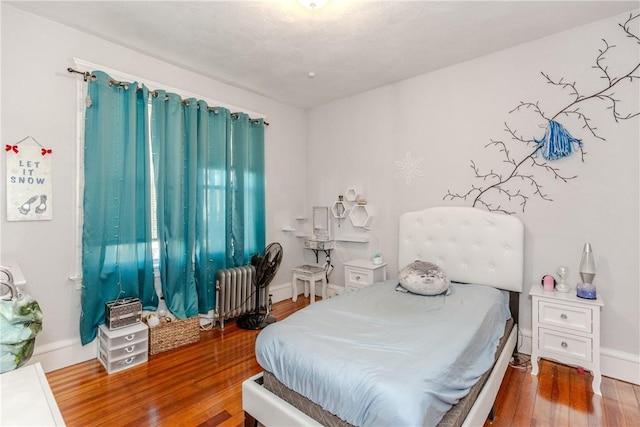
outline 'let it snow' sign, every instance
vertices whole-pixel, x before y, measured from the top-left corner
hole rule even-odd
[[[13,145],[5,144],[6,166],[7,221],[52,220],[52,215],[51,195],[52,191],[51,174],[51,156],[52,150],[44,148],[33,138],[28,137]]]

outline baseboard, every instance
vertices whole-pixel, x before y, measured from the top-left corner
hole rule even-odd
[[[40,346],[36,342],[36,346],[33,354],[27,365],[41,363],[44,371],[49,372],[93,359],[97,357],[97,339],[83,347],[78,339],[76,340],[66,340]],[[270,291],[273,303],[292,298],[292,287],[290,282],[282,284],[271,286]]]
[[[292,286],[290,282],[277,285],[271,285],[269,288],[269,292],[272,296],[272,303],[280,302],[281,301],[292,298]]]
[[[531,355],[532,351],[532,338],[531,331],[527,330],[519,329],[519,332],[517,346],[517,351],[524,354]]]
[[[85,346],[81,345],[79,338],[78,340],[67,340],[41,346],[36,345],[33,355],[27,364],[34,364],[39,362],[45,372],[49,372],[93,359],[97,357],[97,340],[94,340]]]
[[[285,283],[273,286],[270,286],[269,291],[272,296],[272,302],[274,303],[282,301],[288,299],[292,299],[292,286],[291,282]],[[333,296],[342,294],[344,291],[344,287],[339,285],[328,283],[327,288],[327,295],[329,298]],[[320,286],[316,286],[316,296],[321,296],[321,291],[322,291]],[[298,291],[300,296],[304,292],[304,287],[300,286]]]
[[[602,375],[608,377],[638,385],[640,385],[640,355],[636,355],[607,348],[601,348],[600,354],[601,362],[601,371]],[[520,330],[518,345],[518,351],[522,353],[530,355],[532,346],[532,335],[530,330]]]
[[[640,355],[633,355],[629,353],[619,351],[605,348],[601,348],[601,367],[602,375],[638,385],[640,385]]]

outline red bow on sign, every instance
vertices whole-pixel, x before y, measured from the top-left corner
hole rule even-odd
[[[51,154],[53,150],[49,149],[42,148],[41,152],[42,156],[45,156],[47,154]]]
[[[15,151],[13,152],[17,153],[19,152],[18,147],[17,145],[12,145],[6,144],[5,149],[7,151]]]

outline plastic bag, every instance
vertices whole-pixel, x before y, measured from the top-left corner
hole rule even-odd
[[[42,312],[38,303],[27,294],[21,294],[12,283],[0,280],[0,286],[8,287],[11,291],[11,298],[0,300],[0,374],[17,368],[23,365],[31,358],[34,348],[36,335],[42,330]]]

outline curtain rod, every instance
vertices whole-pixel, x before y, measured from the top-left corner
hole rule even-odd
[[[82,74],[85,82],[89,80],[95,81],[98,77],[88,72],[84,72],[76,70],[68,66],[67,71],[70,73]],[[108,84],[115,84],[123,87],[128,90],[128,83],[121,82],[114,79],[110,79]],[[207,107],[207,110],[214,112],[214,114],[218,114],[219,110],[214,107]],[[158,92],[154,90],[148,92],[153,95],[151,96],[158,97]],[[180,98],[182,103],[188,106],[190,101]],[[260,119],[255,119],[249,118],[249,122],[257,123]],[[238,113],[231,113],[230,115],[236,119],[238,118]],[[269,126],[269,122],[263,121],[265,126]],[[141,90],[139,87],[135,90]],[[168,99],[168,97],[165,98]]]

